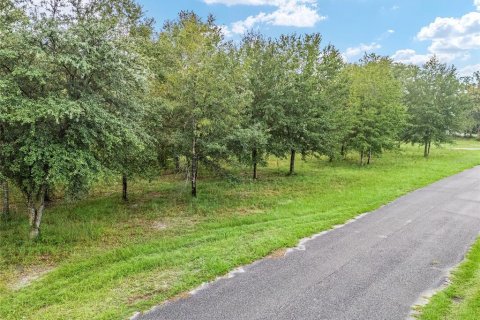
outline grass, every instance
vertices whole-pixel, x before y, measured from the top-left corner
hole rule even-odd
[[[478,320],[480,317],[480,239],[471,249],[465,261],[461,264],[459,268],[454,271],[451,279],[452,284],[442,291],[435,295],[427,305],[421,309],[420,320],[455,320],[459,319],[468,320]]]
[[[261,179],[255,183],[248,180],[250,174],[243,169],[233,169],[240,180],[209,177],[199,181],[199,199],[190,199],[185,181],[173,175],[162,176],[157,182],[138,181],[131,185],[131,200],[126,205],[120,201],[118,182],[99,185],[89,199],[74,203],[66,203],[59,200],[48,208],[43,223],[41,241],[28,242],[26,217],[18,213],[8,225],[0,226],[0,319],[114,319],[127,318],[138,310],[145,310],[168,299],[175,297],[240,265],[247,264],[280,249],[295,246],[299,239],[343,223],[357,215],[377,208],[406,193],[445,177],[480,164],[480,151],[453,150],[450,146],[433,150],[430,159],[423,159],[421,147],[403,146],[401,151],[391,152],[375,160],[371,166],[361,167],[353,160],[329,163],[323,159],[312,159],[297,164],[297,176],[287,177],[288,161],[271,160],[268,168],[260,169]],[[480,143],[461,139],[455,147],[479,147]]]

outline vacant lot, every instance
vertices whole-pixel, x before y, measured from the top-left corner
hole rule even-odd
[[[455,145],[433,150],[430,159],[423,159],[421,148],[405,146],[398,152],[391,152],[374,160],[372,165],[360,167],[355,159],[330,163],[323,159],[311,159],[298,165],[298,175],[289,177],[284,174],[289,170],[287,161],[271,160],[268,168],[261,168],[259,182],[250,182],[246,170],[235,168],[231,179],[220,179],[210,176],[199,181],[199,199],[190,199],[187,185],[181,176],[166,175],[153,182],[140,181],[132,185],[131,201],[126,204],[121,202],[118,183],[106,183],[97,188],[95,194],[87,200],[70,204],[59,200],[51,204],[46,213],[40,241],[34,242],[27,241],[28,225],[25,217],[19,213],[9,224],[0,228],[0,319],[111,319],[124,318],[173,297],[181,297],[183,293],[234,268],[296,244],[299,239],[330,228],[359,214],[376,208],[408,192],[450,175],[480,164],[480,151],[459,149],[480,147],[480,142],[461,140]],[[478,285],[478,271],[467,264],[464,272],[475,272]],[[473,251],[470,259],[478,264],[478,252]]]

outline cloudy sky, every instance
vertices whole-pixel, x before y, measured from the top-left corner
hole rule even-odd
[[[223,25],[227,36],[237,40],[245,30],[252,29],[259,30],[268,36],[276,36],[282,33],[298,33],[319,32],[323,35],[325,43],[332,43],[340,49],[348,61],[357,61],[364,52],[374,52],[390,56],[399,61],[420,64],[433,54],[437,55],[442,61],[455,64],[463,75],[480,69],[480,0],[139,0],[146,10],[148,15],[154,17],[160,26],[165,19],[174,19],[180,10],[192,10],[205,17],[211,12],[217,19],[218,24]]]

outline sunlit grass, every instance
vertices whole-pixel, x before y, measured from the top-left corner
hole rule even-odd
[[[299,239],[330,228],[364,212],[372,210],[408,192],[445,177],[480,164],[480,152],[456,150],[449,146],[432,150],[431,159],[423,159],[421,147],[403,146],[401,150],[376,158],[371,166],[360,167],[355,159],[330,163],[324,159],[312,159],[297,164],[297,176],[287,177],[288,162],[283,160],[271,160],[268,167],[260,169],[260,181],[250,182],[248,169],[232,168],[235,179],[214,178],[203,173],[199,186],[199,198],[193,200],[189,198],[188,186],[181,176],[168,175],[151,182],[137,181],[131,185],[131,201],[125,205],[120,199],[120,187],[118,183],[104,183],[95,190],[93,198],[74,203],[57,202],[48,208],[43,223],[41,240],[33,243],[27,239],[27,218],[19,213],[8,225],[0,227],[0,319],[115,319],[129,317],[135,310],[143,310],[225,273],[237,266],[251,262],[281,248],[294,246]],[[38,279],[19,289],[18,281],[44,270],[52,270]],[[462,140],[455,147],[480,147],[479,142]]]

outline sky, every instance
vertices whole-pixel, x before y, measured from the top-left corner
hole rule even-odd
[[[468,75],[480,69],[480,0],[138,0],[146,12],[147,16],[155,18],[159,29],[165,20],[175,19],[180,10],[191,10],[204,17],[213,14],[218,24],[222,26],[227,39],[238,40],[246,30],[257,30],[268,36],[275,37],[283,33],[295,33],[299,34],[317,32],[322,33],[324,44],[333,44],[342,52],[345,59],[350,62],[356,62],[366,51],[391,56],[394,60],[405,63],[422,64],[434,54],[442,61],[456,66],[461,75]]]

